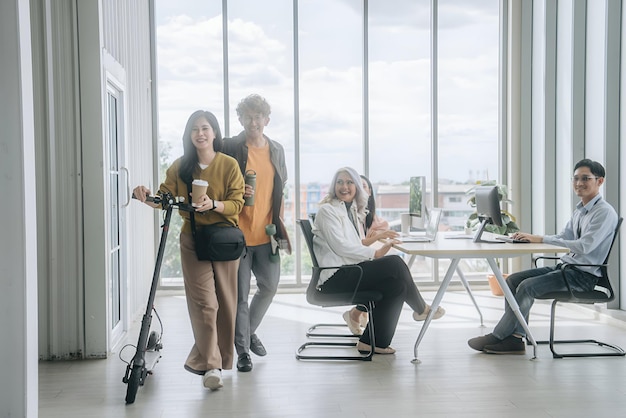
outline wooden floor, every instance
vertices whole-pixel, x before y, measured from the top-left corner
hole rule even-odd
[[[213,393],[201,387],[201,377],[185,372],[183,365],[192,340],[183,294],[160,294],[156,305],[165,327],[163,356],[154,373],[140,389],[135,404],[125,406],[126,385],[121,381],[126,366],[115,353],[105,360],[40,363],[39,417],[77,418],[104,417],[336,417],[559,417],[622,417],[626,408],[626,358],[553,359],[547,346],[540,346],[537,360],[531,360],[531,347],[525,356],[496,356],[475,352],[467,346],[466,339],[491,331],[502,312],[503,300],[485,291],[476,292],[485,317],[485,328],[480,328],[477,314],[466,294],[459,290],[446,293],[442,304],[448,311],[443,318],[432,323],[419,350],[420,364],[412,364],[414,344],[420,325],[412,321],[410,309],[405,306],[393,343],[398,352],[392,356],[375,356],[373,362],[305,362],[295,360],[295,349],[303,342],[306,329],[313,322],[340,321],[342,309],[323,309],[307,305],[302,294],[281,294],[277,296],[258,333],[268,351],[266,358],[253,356],[254,368],[250,373],[224,371],[224,388]],[[625,322],[583,309],[559,308],[562,336],[570,337],[580,333],[626,346]],[[531,313],[531,328],[539,339],[546,338],[548,331],[549,304],[538,302]],[[137,330],[128,336],[128,343],[136,343]],[[432,300],[434,292],[423,292],[426,300]],[[134,353],[131,349],[122,354],[129,359]],[[593,322],[592,317],[599,317],[599,322]]]

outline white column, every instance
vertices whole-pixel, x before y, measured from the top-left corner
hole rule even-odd
[[[2,333],[2,342],[0,346],[0,403],[0,417],[36,417],[38,413],[37,273],[35,169],[33,98],[29,0],[3,0],[0,4],[0,27],[3,31],[0,46],[0,123],[0,177],[2,234],[0,234],[0,264],[2,268],[0,283],[0,329]]]

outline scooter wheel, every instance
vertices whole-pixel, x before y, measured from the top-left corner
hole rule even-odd
[[[125,400],[128,405],[134,403],[136,396],[140,383],[142,372],[142,367],[135,365],[132,369],[130,375],[128,379],[127,387],[127,391]]]

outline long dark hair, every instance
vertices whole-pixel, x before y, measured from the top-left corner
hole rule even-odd
[[[223,146],[223,140],[218,121],[214,114],[208,111],[202,110],[197,110],[188,118],[182,139],[184,152],[182,157],[179,171],[179,175],[183,181],[187,184],[191,183],[193,179],[193,173],[198,163],[198,158],[197,151],[191,139],[191,132],[194,124],[198,118],[203,117],[208,121],[215,135],[215,139],[213,141],[213,149],[217,152],[221,151]]]
[[[363,179],[367,184],[370,191],[370,194],[368,198],[367,205],[368,212],[365,219],[365,231],[369,230],[373,222],[376,212],[376,207],[373,187],[369,179],[365,175],[360,175],[361,179]]]

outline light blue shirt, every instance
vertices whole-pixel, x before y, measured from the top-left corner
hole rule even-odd
[[[543,237],[543,242],[550,244],[567,247],[571,252],[561,257],[562,263],[598,264],[602,264],[605,260],[609,250],[617,224],[618,216],[613,207],[599,194],[585,205],[579,202],[565,228],[557,235],[548,235]],[[600,277],[600,269],[592,267],[583,267],[578,268]]]

